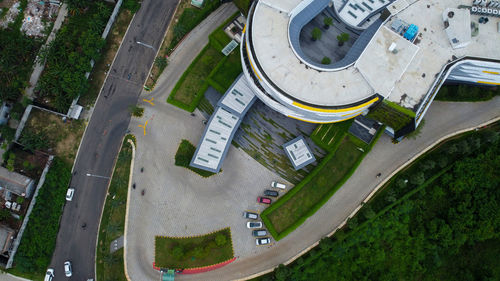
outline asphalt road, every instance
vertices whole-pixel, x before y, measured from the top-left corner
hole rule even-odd
[[[130,119],[128,106],[136,103],[149,70],[152,64],[178,0],[155,1],[151,0],[144,0],[140,9],[135,16],[114,61],[101,93],[98,99],[80,147],[74,169],[75,172],[70,185],[75,188],[76,192],[72,202],[67,203],[63,212],[55,249],[50,266],[55,269],[55,280],[69,280],[64,275],[63,262],[69,259],[73,265],[73,275],[70,280],[86,280],[90,278],[95,278],[95,250],[97,235],[97,231],[111,173],[123,137],[126,132]],[[151,46],[137,44],[138,41]],[[98,175],[100,177],[90,176],[86,174]]]

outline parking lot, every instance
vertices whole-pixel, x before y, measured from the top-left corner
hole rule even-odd
[[[129,207],[129,221],[126,244],[127,250],[127,268],[131,280],[151,280],[157,278],[158,274],[152,267],[154,256],[154,239],[155,235],[174,236],[191,236],[211,232],[229,226],[231,230],[235,257],[249,257],[257,255],[272,245],[264,246],[256,246],[255,239],[246,225],[247,220],[242,215],[245,210],[260,212],[265,209],[266,205],[257,203],[257,197],[262,196],[265,189],[269,189],[272,181],[277,180],[289,184],[265,168],[241,150],[231,146],[222,168],[222,172],[208,178],[204,178],[187,169],[174,165],[174,157],[181,139],[187,139],[196,146],[203,131],[203,118],[200,113],[195,116],[166,104],[159,103],[154,106],[146,106],[144,117],[139,119],[133,119],[130,126],[131,131],[137,136],[137,149],[134,165],[133,180],[137,188],[132,190]],[[146,135],[140,125],[144,125],[147,120]],[[148,277],[142,276],[143,272],[148,272]],[[144,188],[144,195],[140,195]]]

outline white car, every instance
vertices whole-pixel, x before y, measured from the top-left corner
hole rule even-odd
[[[256,245],[266,245],[270,243],[271,241],[271,239],[267,237],[265,238],[256,238]]]
[[[260,222],[247,222],[247,228],[251,229],[256,228],[262,228],[262,222],[258,221]]]
[[[48,269],[47,270],[47,271],[45,275],[44,281],[52,281],[52,280],[54,277],[54,269],[50,268]]]
[[[73,188],[69,188],[67,191],[66,196],[66,200],[68,201],[72,201],[74,195],[75,189]]]
[[[72,275],[72,268],[71,263],[70,261],[66,261],[65,263],[64,261],[64,266],[65,276],[67,277],[71,277]]]
[[[273,181],[271,184],[271,187],[275,188],[284,189],[282,190],[286,189],[286,185],[278,182]]]

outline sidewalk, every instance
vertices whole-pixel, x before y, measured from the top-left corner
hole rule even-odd
[[[60,8],[58,15],[55,22],[52,30],[48,37],[46,43],[39,49],[41,50],[50,44],[55,38],[56,33],[60,28],[68,12],[66,4],[63,4]],[[33,92],[36,85],[40,76],[43,71],[45,66],[45,61],[43,64],[37,63],[34,68],[29,81],[30,86],[27,87],[25,91],[26,96],[31,99],[34,99]]]

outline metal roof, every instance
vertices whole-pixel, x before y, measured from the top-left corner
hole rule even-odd
[[[284,149],[286,154],[294,167],[296,171],[315,161],[316,160],[313,154],[307,144],[303,136],[300,136],[282,145]]]
[[[252,90],[248,86],[245,76],[240,75],[230,87],[219,101],[217,106],[208,122],[194,155],[189,166],[216,173],[219,172],[235,133],[239,126],[245,114],[254,102],[256,97]]]

